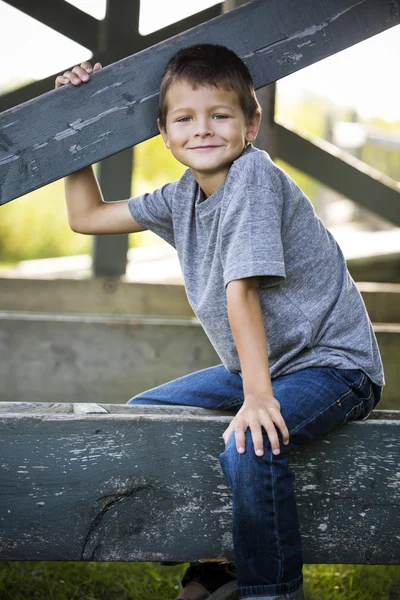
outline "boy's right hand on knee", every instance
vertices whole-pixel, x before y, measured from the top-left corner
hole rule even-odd
[[[71,83],[76,86],[79,86],[83,82],[88,82],[90,78],[90,74],[94,73],[100,70],[103,66],[99,63],[95,63],[93,68],[90,62],[85,61],[79,65],[75,66],[71,71],[67,71],[62,75],[57,76],[55,83],[55,89],[67,84]]]

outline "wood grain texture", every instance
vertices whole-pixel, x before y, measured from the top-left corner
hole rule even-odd
[[[192,561],[207,557],[225,556],[233,561],[231,492],[224,478],[218,456],[224,449],[222,435],[233,415],[208,410],[179,407],[175,410],[155,407],[117,407],[102,405],[111,413],[4,413],[0,415],[0,454],[3,460],[0,475],[0,559],[5,560],[173,561]],[[399,564],[400,560],[400,485],[399,412],[378,419],[373,412],[367,420],[347,424],[291,453],[305,562],[330,563]]]
[[[150,48],[105,67],[93,76],[88,84],[79,87],[65,86],[10,109],[0,115],[0,205],[5,203],[90,164],[94,163],[157,134],[156,117],[159,83],[168,60],[179,48],[200,42],[220,43],[234,49],[247,63],[259,88],[400,23],[399,0],[326,0],[316,3],[312,0],[304,0],[300,3],[295,0],[255,0]]]

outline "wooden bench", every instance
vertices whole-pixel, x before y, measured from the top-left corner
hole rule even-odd
[[[234,413],[192,407],[132,406],[109,404],[17,403],[0,403],[0,454],[2,458],[0,477],[1,560],[129,561],[183,562],[223,558],[233,560],[231,492],[223,476],[218,457],[225,447],[222,436]],[[366,420],[347,424],[291,453],[291,464],[296,476],[296,489],[305,563],[400,564],[400,411],[375,410]]]

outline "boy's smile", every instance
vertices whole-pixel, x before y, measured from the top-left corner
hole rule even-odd
[[[179,162],[189,167],[206,196],[210,196],[223,182],[234,160],[241,154],[247,142],[255,139],[261,115],[256,115],[250,124],[246,124],[245,117],[240,105],[237,93],[229,90],[199,86],[195,90],[189,82],[173,82],[167,93],[168,110],[165,129],[158,125],[166,146]]]

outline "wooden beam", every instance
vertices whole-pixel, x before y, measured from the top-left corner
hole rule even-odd
[[[0,401],[23,401],[27,394],[33,402],[50,401],[55,397],[63,403],[78,398],[85,402],[123,403],[136,394],[189,373],[220,364],[221,361],[197,319],[130,315],[122,312],[118,306],[112,315],[55,314],[12,312],[0,311],[0,336],[3,346],[0,350]],[[383,390],[382,408],[400,408],[398,391],[400,382],[400,324],[378,324],[374,326],[384,365],[387,384]]]
[[[234,561],[232,538],[232,496],[219,464],[219,454],[225,450],[222,435],[235,413],[189,407],[177,407],[52,404],[48,407],[26,403],[22,406],[9,404],[0,405],[0,454],[3,460],[0,475],[0,560],[169,561],[184,562],[222,556]],[[398,465],[400,460],[400,412],[374,411],[367,420],[346,424],[290,453],[290,463],[295,475],[295,487],[305,563],[400,564],[400,538],[392,533],[398,528],[400,506]]]
[[[156,284],[122,281],[117,277],[100,277],[89,279],[35,279],[10,277],[0,279],[0,311],[15,311],[54,314],[92,314],[153,317],[170,317],[194,319],[195,315],[188,301],[184,286],[179,284]],[[356,285],[361,293],[372,323],[400,323],[400,284],[359,281]]]
[[[347,265],[350,273],[355,281],[363,281],[385,283],[400,283],[400,252],[391,252],[393,253],[379,254],[368,256],[363,256],[347,259]]]
[[[397,225],[400,225],[400,183],[393,180],[387,176],[336,146],[293,125],[286,123],[282,120],[277,120],[277,155],[281,159],[362,206]]]
[[[29,0],[5,0],[6,3],[70,39],[87,48],[96,48],[100,26],[100,21],[85,12],[63,0]]]
[[[155,284],[122,281],[118,278],[98,278],[88,279],[62,279],[58,278],[48,279],[4,278],[0,279],[0,311],[12,311],[67,314],[97,314],[108,315],[156,317],[196,318],[191,308],[183,285]]]
[[[317,4],[312,0],[305,0],[300,4],[295,0],[256,0],[151,48],[107,66],[92,76],[90,83],[79,87],[67,86],[49,92],[43,96],[11,109],[0,115],[0,205],[157,134],[156,117],[160,79],[170,57],[181,47],[200,42],[219,43],[231,47],[246,61],[259,88],[398,24],[400,20],[400,12],[393,10],[392,0],[327,0]]]

